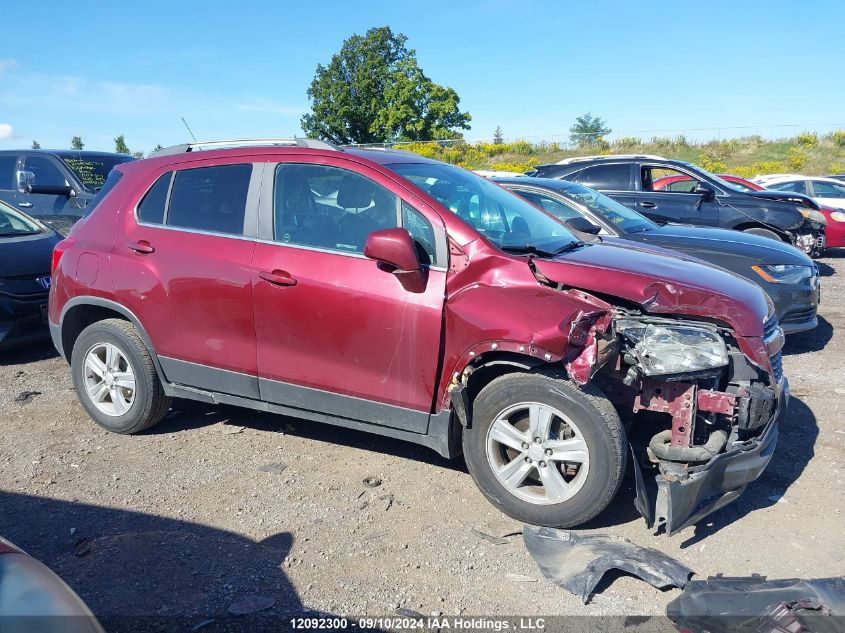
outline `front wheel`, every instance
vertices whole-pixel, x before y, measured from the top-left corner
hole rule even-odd
[[[495,379],[480,392],[473,403],[472,427],[464,430],[463,445],[467,466],[480,490],[495,506],[513,518],[532,524],[556,527],[573,527],[589,521],[608,505],[619,488],[626,466],[625,433],[617,413],[605,396],[590,386],[580,388],[565,379],[539,374],[513,373]]]

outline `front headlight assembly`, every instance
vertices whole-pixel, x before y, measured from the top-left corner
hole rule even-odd
[[[771,283],[776,283],[797,284],[812,278],[815,274],[815,270],[812,266],[780,264],[782,265],[753,265],[751,268],[764,280]]]
[[[716,329],[703,325],[690,325],[679,323],[666,324],[628,319],[623,319],[616,322],[616,330],[631,344],[627,352],[635,357],[637,367],[647,376],[694,373],[726,366],[729,362],[727,350],[724,340]]]

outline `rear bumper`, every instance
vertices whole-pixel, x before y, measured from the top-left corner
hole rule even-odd
[[[634,460],[637,489],[636,505],[650,526],[664,524],[667,534],[673,534],[721,508],[737,499],[751,482],[758,479],[769,463],[777,444],[780,424],[785,418],[788,405],[788,384],[785,380],[778,396],[774,413],[758,436],[747,441],[735,443],[731,449],[714,457],[708,463],[688,468],[684,478],[670,479],[661,475],[656,476],[657,489],[655,497],[648,493],[638,463]]]
[[[6,298],[0,298],[0,351],[23,346],[46,340],[48,336],[46,316],[47,298],[35,300],[22,300]]]

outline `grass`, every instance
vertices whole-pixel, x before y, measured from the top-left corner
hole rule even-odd
[[[567,147],[554,143],[533,144],[523,140],[507,143],[460,143],[421,142],[402,145],[398,148],[472,169],[491,169],[524,173],[539,164],[553,163],[568,157],[596,154],[653,154],[694,163],[716,173],[729,173],[749,178],[772,173],[801,173],[809,175],[822,175],[845,172],[845,130],[822,136],[805,132],[792,138],[771,140],[756,136],[696,143],[689,141],[684,137],[655,137],[647,140],[631,137],[619,138],[610,143],[603,140],[577,147]]]

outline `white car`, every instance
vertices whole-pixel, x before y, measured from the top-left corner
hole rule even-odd
[[[833,178],[800,176],[801,175],[782,175],[775,177],[767,176],[754,179],[753,182],[771,190],[796,192],[810,196],[821,206],[840,209],[845,209],[845,182]]]

